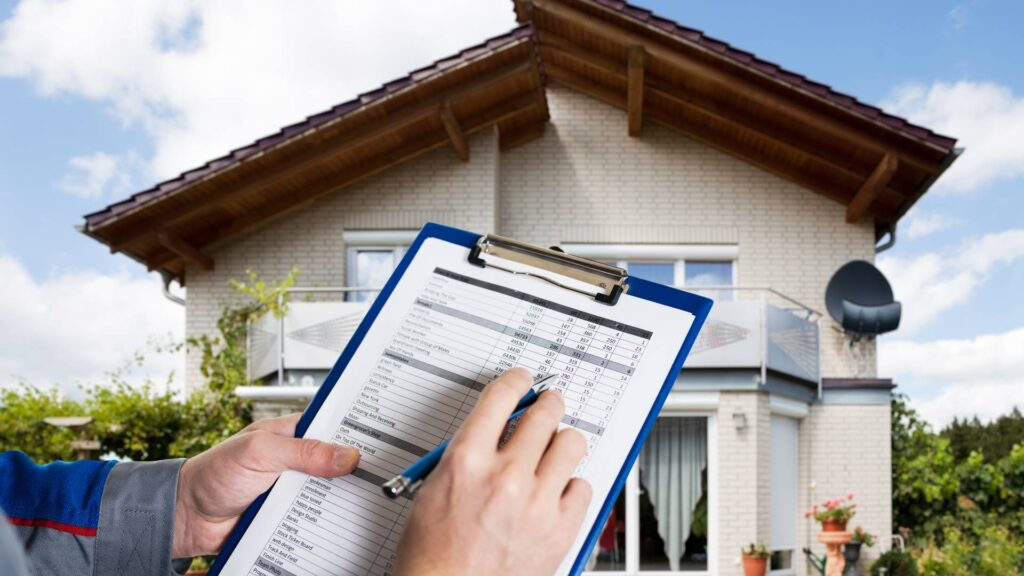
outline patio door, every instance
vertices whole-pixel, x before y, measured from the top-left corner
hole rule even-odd
[[[714,471],[715,461],[713,436],[714,418],[706,415],[663,415],[656,422],[616,503],[587,567],[589,574],[669,575],[684,574],[693,575],[712,574],[716,571],[711,553],[715,549],[714,510],[716,499],[711,487],[715,485]]]

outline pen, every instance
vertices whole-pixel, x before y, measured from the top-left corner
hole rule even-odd
[[[385,495],[392,499],[397,498],[404,493],[414,493],[420,486],[428,475],[436,466],[440,460],[449,442],[448,438],[435,448],[407,468],[403,472],[382,484],[382,489]],[[559,375],[553,373],[536,378],[534,383],[528,392],[521,398],[512,414],[507,419],[511,420],[519,416],[536,401],[539,395],[550,387],[550,382]]]

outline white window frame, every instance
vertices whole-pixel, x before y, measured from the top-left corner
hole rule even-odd
[[[567,253],[582,257],[608,262],[613,262],[616,266],[624,268],[628,262],[643,263],[674,263],[673,284],[680,287],[685,286],[685,271],[686,261],[705,262],[731,262],[731,286],[738,286],[738,268],[739,250],[737,245],[672,245],[650,244],[562,244],[561,248]]]
[[[658,417],[706,417],[708,465],[707,471],[708,495],[708,533],[707,544],[708,566],[706,571],[640,571],[640,555],[639,498],[641,494],[638,465],[634,465],[630,471],[623,489],[626,499],[625,518],[626,522],[625,569],[621,571],[601,571],[585,572],[585,576],[716,576],[719,572],[718,537],[718,475],[717,420],[718,392],[692,392],[672,391]]]
[[[355,286],[354,282],[357,277],[357,256],[359,251],[392,251],[396,264],[401,258],[415,239],[419,231],[414,230],[345,230],[343,234],[343,241],[346,248],[346,268],[345,285],[354,288],[382,288],[378,286]]]

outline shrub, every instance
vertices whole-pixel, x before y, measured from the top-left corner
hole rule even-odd
[[[919,576],[919,572],[915,560],[908,552],[897,550],[891,550],[884,553],[871,565],[870,572],[871,576],[882,576],[884,568],[884,576]]]

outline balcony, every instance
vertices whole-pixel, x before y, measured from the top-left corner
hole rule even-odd
[[[809,399],[819,394],[819,312],[773,289],[754,287],[692,287],[686,289],[715,298],[715,305],[688,358],[678,387],[694,390],[768,388],[776,390],[783,388],[790,394]],[[292,288],[288,313],[282,319],[268,315],[250,327],[248,345],[249,379],[262,385],[239,387],[238,394],[249,399],[300,405],[311,399],[352,336],[369,307],[369,302],[345,301],[350,295],[375,293],[377,289],[353,288]]]

